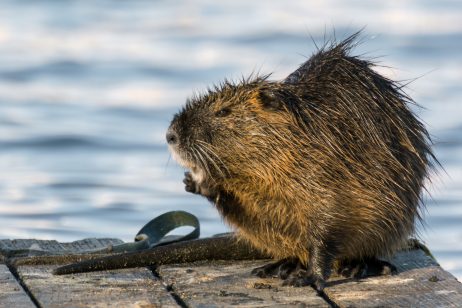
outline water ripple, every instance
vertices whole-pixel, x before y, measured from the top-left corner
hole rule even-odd
[[[0,141],[0,148],[3,150],[14,149],[35,149],[52,150],[63,149],[100,150],[123,151],[138,151],[142,150],[153,151],[158,151],[165,148],[164,146],[152,144],[133,143],[112,141],[80,136],[61,136],[38,137],[20,140]]]

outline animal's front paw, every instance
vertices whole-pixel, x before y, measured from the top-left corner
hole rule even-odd
[[[207,185],[205,181],[200,182],[200,183],[195,180],[194,179],[191,172],[186,172],[184,173],[185,177],[183,180],[184,185],[185,183],[185,191],[190,192],[195,194],[199,194],[210,199],[214,199],[217,195],[216,190],[210,186]]]
[[[200,187],[197,182],[193,179],[191,172],[186,172],[184,173],[185,179],[184,177],[183,182],[185,185],[185,189],[188,193],[189,192],[197,194],[200,194]]]

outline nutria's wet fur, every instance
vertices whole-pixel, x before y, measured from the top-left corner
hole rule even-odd
[[[213,201],[226,222],[237,229],[239,236],[257,248],[283,261],[277,264],[279,271],[285,266],[284,272],[279,274],[293,285],[314,284],[320,291],[334,264],[346,264],[347,269],[354,264],[370,261],[369,267],[377,262],[376,257],[391,255],[415,232],[415,221],[420,219],[421,197],[424,182],[436,160],[432,154],[430,138],[424,126],[408,107],[414,103],[402,90],[400,85],[374,71],[372,63],[349,54],[357,34],[341,42],[327,44],[298,69],[283,81],[270,81],[267,76],[247,79],[235,84],[226,81],[202,95],[191,98],[174,118],[166,136],[173,155],[178,162],[191,170],[185,180],[187,190],[201,194]],[[263,277],[277,266],[256,270]]]

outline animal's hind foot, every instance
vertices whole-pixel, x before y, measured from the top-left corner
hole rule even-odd
[[[374,257],[361,260],[346,260],[342,261],[337,270],[337,273],[347,278],[354,278],[358,279],[367,277],[371,276],[390,275],[396,274],[397,270],[395,266],[390,263],[386,261],[381,260]]]
[[[286,279],[299,265],[298,259],[294,258],[286,258],[276,262],[270,263],[263,266],[253,269],[251,273],[261,278],[274,277],[278,277],[282,279]]]
[[[283,280],[282,284],[283,286],[302,287],[311,285],[320,293],[324,288],[325,283],[324,279],[320,278],[313,274],[313,272],[305,266],[296,258],[286,258],[254,269],[251,273],[261,278],[274,277],[278,277]]]
[[[301,267],[294,271],[283,281],[282,285],[285,286],[299,287],[310,286],[314,287],[318,292],[322,292],[325,286],[325,281],[321,278],[314,275],[312,271],[303,267]]]

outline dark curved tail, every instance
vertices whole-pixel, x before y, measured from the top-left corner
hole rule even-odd
[[[52,273],[58,275],[117,269],[128,268],[151,266],[155,266],[165,264],[184,263],[202,260],[241,260],[269,258],[246,243],[237,240],[231,236],[224,236],[220,237],[214,237],[175,243],[168,245],[156,247],[145,251],[125,253],[98,258],[67,265],[57,268]]]

